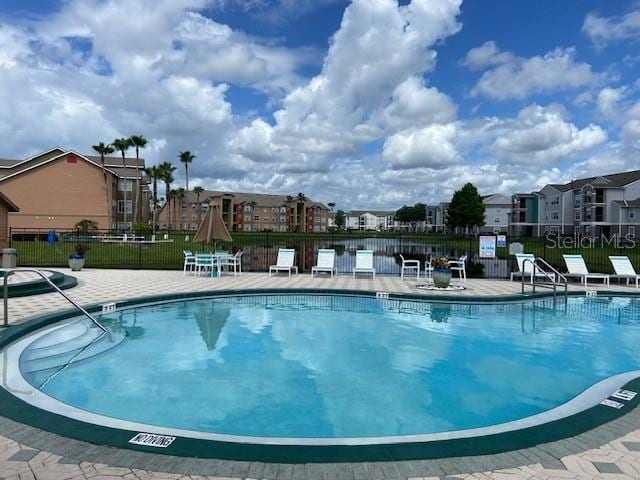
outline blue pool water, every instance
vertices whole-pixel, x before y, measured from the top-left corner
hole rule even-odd
[[[572,298],[554,308],[551,301],[493,305],[433,304],[425,302],[378,300],[369,297],[277,295],[193,300],[129,309],[102,317],[115,336],[109,341],[101,338],[66,368],[60,367],[76,353],[88,327],[83,321],[39,338],[21,354],[21,370],[27,380],[50,396],[81,409],[111,417],[153,425],[224,434],[278,437],[367,437],[432,433],[488,426],[526,417],[559,406],[599,381],[618,373],[640,369],[640,300],[624,298]]]

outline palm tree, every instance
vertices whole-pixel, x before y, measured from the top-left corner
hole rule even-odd
[[[134,224],[138,222],[139,219],[138,216],[141,211],[139,204],[140,203],[140,199],[142,176],[142,170],[138,169],[138,175],[136,192],[135,203],[136,207],[134,213]],[[131,146],[135,147],[136,158],[139,162],[139,148],[145,148],[148,142],[143,135],[132,135],[129,139]]]
[[[189,181],[188,172],[188,167],[191,162],[197,157],[194,155],[189,151],[181,151],[178,156],[180,161],[180,162],[184,164],[185,169],[186,183],[186,190],[190,189],[189,188],[189,186],[188,179]]]
[[[174,215],[177,215],[178,208],[175,204],[176,199],[180,200],[180,210],[182,213],[182,201],[185,197],[185,192],[186,192],[184,188],[180,187],[181,188],[176,189],[174,197]]]
[[[194,187],[193,191],[196,195],[197,199],[197,212],[198,224],[202,223],[201,222],[201,212],[200,195],[204,192],[204,188],[200,186],[195,186],[197,187]]]
[[[336,203],[332,202],[330,202],[326,205],[330,208],[331,212],[333,212],[333,210],[336,205]]]
[[[124,173],[126,176],[126,164],[125,155],[127,150],[132,146],[129,138],[118,138],[113,141],[112,145],[115,149],[120,151],[122,156],[122,163],[123,169],[125,169]],[[128,187],[125,176],[124,189],[124,201],[125,205],[124,212],[124,220],[125,226],[127,223],[127,191]]]
[[[145,168],[145,173],[148,177],[152,179],[152,195],[153,215],[152,219],[153,223],[153,232],[155,233],[156,229],[157,219],[157,209],[158,205],[157,188],[157,184],[158,180],[162,178],[160,166],[155,166]]]
[[[171,196],[171,190],[170,185],[174,180],[173,173],[177,168],[170,163],[166,161],[157,166],[160,170],[160,178],[165,184],[165,205],[167,205],[168,213],[167,219],[168,229],[171,230],[171,206],[170,202]]]
[[[296,198],[297,202],[296,207],[296,228],[299,229],[306,224],[305,219],[306,213],[304,207],[304,203],[306,202],[307,198],[303,192],[299,192]],[[301,214],[298,209],[300,203],[303,203],[302,214],[302,222],[301,219]]]
[[[291,206],[293,202],[294,198],[292,195],[287,195],[286,200],[286,201],[288,208],[289,226],[289,228],[290,232],[293,227],[293,210]]]
[[[100,141],[97,145],[93,145],[92,148],[94,151],[100,155],[101,162],[101,166],[105,183],[105,190],[107,190],[105,197],[107,202],[107,211],[109,214],[108,228],[111,228],[112,219],[110,218],[110,214],[112,210],[110,203],[107,185],[107,176],[105,166],[105,156],[112,154],[115,150],[110,144],[106,144]]]

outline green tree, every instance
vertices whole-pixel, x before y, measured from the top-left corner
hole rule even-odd
[[[124,223],[127,224],[127,210],[126,206],[127,202],[127,186],[128,180],[126,177],[126,151],[132,146],[130,138],[118,138],[113,141],[112,144],[113,147],[121,152],[122,160],[122,164],[124,171],[125,178],[124,187],[124,197],[123,197],[125,205],[124,212]]]
[[[75,224],[75,228],[79,230],[81,233],[86,234],[90,231],[92,230],[96,230],[98,226],[96,222],[92,220],[87,219],[83,219],[81,220]]]
[[[161,163],[158,167],[160,170],[160,178],[165,184],[165,204],[167,207],[167,221],[168,229],[171,230],[171,185],[174,181],[173,174],[177,168],[169,162],[166,161]]]
[[[112,207],[110,204],[109,193],[109,189],[107,183],[107,176],[105,166],[105,156],[111,155],[115,150],[110,144],[106,144],[100,141],[97,145],[93,145],[92,148],[94,151],[100,155],[101,163],[105,185],[106,193],[105,191],[105,196],[107,204],[107,212],[109,212],[108,228],[111,228],[112,221],[111,217]]]
[[[408,206],[406,205],[397,210],[395,217],[397,221],[402,223],[409,224],[415,229],[417,228],[417,223],[426,219],[426,205],[423,203],[417,203],[413,206]]]
[[[201,218],[201,212],[200,195],[204,192],[204,188],[200,186],[195,186],[197,187],[194,187],[193,191],[196,195],[197,201],[197,212],[198,224],[200,224],[202,219]]]
[[[152,212],[153,232],[155,232],[157,223],[157,210],[158,206],[157,185],[158,180],[162,179],[162,171],[160,166],[153,165],[155,166],[145,168],[145,173],[148,177],[152,179]]]
[[[138,168],[137,164],[137,181],[135,202],[134,219],[134,224],[138,223],[139,217],[141,215],[140,200],[142,184],[142,170]],[[143,135],[134,135],[129,138],[131,146],[135,148],[136,158],[139,162],[139,150],[147,145],[148,141],[144,137]]]
[[[346,219],[345,212],[342,210],[338,210],[336,213],[334,221],[336,227],[342,229],[345,227],[345,223]]]
[[[467,234],[470,228],[483,226],[485,223],[485,207],[482,198],[479,194],[477,189],[472,183],[467,183],[459,190],[455,192],[447,211],[446,225],[450,228],[455,229],[458,227],[464,228]]]
[[[180,162],[184,164],[186,180],[186,190],[189,191],[189,184],[188,167],[196,157],[189,151],[181,151],[178,156]]]
[[[174,195],[174,216],[177,215],[178,209],[176,204],[176,200],[180,200],[180,212],[182,212],[182,200],[185,198],[186,192],[184,188],[180,187],[180,188],[176,189]],[[180,225],[179,221],[175,222]]]

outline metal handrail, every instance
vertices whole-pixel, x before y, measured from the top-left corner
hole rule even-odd
[[[544,265],[554,273],[559,280],[560,278],[564,280],[565,284],[569,282],[566,276],[561,273],[542,258],[536,256],[535,260],[540,262]]]
[[[568,282],[566,277],[550,265],[544,260],[538,257],[534,257],[534,259],[524,258],[522,266],[523,274],[521,278],[521,291],[524,295],[525,287],[525,277],[524,272],[526,263],[530,263],[533,268],[531,274],[531,283],[533,292],[535,293],[537,285],[544,287],[548,287],[550,285],[542,284],[536,284],[536,279],[538,271],[541,273],[552,282],[550,288],[553,288],[554,302],[557,294],[557,287],[560,283],[556,280],[564,279],[564,295],[566,300],[568,293]],[[546,266],[554,273],[552,274],[544,270],[535,262],[541,261]]]
[[[109,332],[99,321],[76,302],[67,295],[56,285],[39,269],[27,268],[12,268],[10,269],[0,269],[5,273],[4,278],[3,292],[4,294],[4,325],[5,327],[9,325],[8,314],[8,280],[10,275],[17,272],[28,272],[35,273],[41,277],[52,288],[59,293],[77,309],[92,321],[92,323],[104,332]]]

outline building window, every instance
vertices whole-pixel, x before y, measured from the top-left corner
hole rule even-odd
[[[129,230],[131,226],[131,223],[129,222],[117,222],[117,229],[120,230]]]
[[[633,209],[629,209],[629,219],[634,219],[635,217],[635,209],[631,208]]]
[[[628,236],[633,237],[635,237],[635,226],[629,226],[628,229]]]
[[[270,210],[269,209],[265,207],[264,209],[263,207],[263,212],[266,213]]]
[[[254,221],[259,221],[260,219],[259,215],[254,215],[253,218]]]
[[[575,219],[576,221],[580,221],[581,217],[581,213],[580,211],[576,211],[575,214]]]
[[[132,201],[130,200],[125,200],[127,201],[122,200],[118,200],[118,213],[123,213],[131,214],[132,212]]]
[[[245,205],[244,207],[244,211],[249,212],[251,211],[251,206],[249,205]]]
[[[560,201],[560,197],[559,196],[556,196],[552,197],[550,204],[553,205],[559,205]]]
[[[246,225],[244,225],[244,230],[247,231],[251,231],[251,225],[244,224]]]
[[[244,215],[244,221],[246,222],[250,222],[252,217],[250,216],[252,215]]]
[[[559,212],[553,212],[552,215],[552,219],[555,220],[559,220]]]
[[[118,191],[125,191],[129,192],[133,190],[133,183],[131,179],[125,179],[119,178],[118,181]]]
[[[285,207],[280,207],[280,212],[284,212],[283,213],[287,211],[287,208]]]

